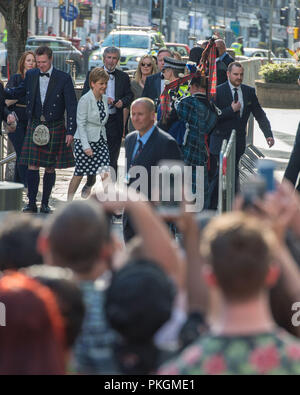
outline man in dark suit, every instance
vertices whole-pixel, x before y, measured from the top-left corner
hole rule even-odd
[[[173,57],[173,52],[166,48],[162,48],[158,51],[157,58],[157,64],[159,72],[148,77],[146,79],[145,85],[142,93],[142,97],[147,97],[153,100],[157,105],[159,101],[160,96],[164,88],[164,78],[162,72],[164,65],[164,57]]]
[[[110,78],[108,82],[106,93],[108,97],[109,111],[109,118],[106,127],[107,139],[110,156],[110,162],[117,175],[117,163],[119,155],[123,133],[123,109],[129,106],[133,98],[133,94],[130,87],[130,79],[128,74],[116,68],[120,58],[120,52],[118,48],[114,47],[107,47],[104,51],[103,56],[104,68],[108,73]],[[90,89],[89,84],[89,74],[88,72],[84,86],[83,93],[84,95]]]
[[[284,176],[287,179],[295,185],[297,190],[300,192],[300,182],[299,180],[297,187],[296,185],[299,173],[300,173],[300,123],[299,123],[297,132],[293,149]]]
[[[151,201],[151,166],[157,166],[160,160],[182,160],[181,152],[177,143],[170,135],[157,128],[155,124],[155,106],[153,101],[147,98],[140,98],[133,102],[131,108],[131,117],[133,125],[137,130],[131,133],[125,138],[125,143],[127,180],[128,186],[138,179],[135,175],[136,166],[142,166],[145,171],[146,181],[148,189],[147,197]],[[128,217],[125,211],[123,218],[123,224],[124,238],[126,242],[132,238],[135,234]]]
[[[217,70],[217,85],[221,85],[227,81],[227,70],[230,63],[234,62],[234,60],[226,51],[226,47],[225,43],[223,39],[219,39],[215,41],[215,42],[217,50],[217,58],[216,62]]]
[[[235,129],[237,133],[236,146],[236,187],[238,187],[238,167],[240,159],[245,151],[246,145],[246,128],[249,117],[252,112],[265,136],[268,146],[271,147],[275,144],[270,123],[259,103],[254,88],[242,84],[244,70],[241,64],[237,62],[234,62],[229,65],[227,73],[228,81],[217,87],[216,106],[221,110],[215,130],[212,133],[210,138],[211,172],[214,173],[211,189],[213,189],[212,197],[212,209],[216,209],[217,199],[217,176],[218,160],[223,139],[229,140],[232,130]]]
[[[20,164],[28,166],[28,192],[29,204],[24,208],[23,212],[37,212],[36,200],[40,179],[39,168],[44,166],[45,170],[43,180],[43,191],[40,212],[47,214],[51,212],[49,205],[49,200],[55,181],[55,168],[66,168],[75,166],[71,145],[76,128],[76,118],[77,102],[74,87],[70,75],[54,68],[52,64],[53,58],[51,49],[45,45],[35,51],[36,56],[37,68],[27,71],[25,78],[17,88],[6,88],[5,93],[6,98],[12,99],[26,96],[26,112],[28,120],[28,126],[21,154]],[[49,129],[49,141],[45,143],[34,139],[34,131],[40,124]],[[65,109],[67,113],[67,124],[65,128]]]

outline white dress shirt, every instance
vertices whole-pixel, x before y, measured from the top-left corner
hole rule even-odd
[[[40,76],[39,78],[40,92],[41,102],[43,106],[45,99],[48,87],[49,82],[50,80],[51,74],[53,70],[53,65],[51,65],[51,68],[46,72],[49,73],[49,78],[46,76]]]
[[[244,105],[243,96],[241,86],[239,86],[238,88],[237,86],[238,100],[241,104],[240,113],[241,118],[242,116]],[[230,87],[233,99],[234,101],[234,96],[235,90],[234,90],[236,87],[232,85],[230,81],[228,79],[228,83]]]
[[[113,74],[109,74],[109,78],[106,91],[106,96],[115,100],[115,77]],[[109,105],[109,114],[115,114],[116,112],[116,108]],[[105,65],[104,67],[104,70],[109,73],[110,71],[106,69]]]

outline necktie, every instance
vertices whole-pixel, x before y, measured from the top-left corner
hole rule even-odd
[[[44,73],[40,72],[39,74],[41,77],[45,76],[49,78],[50,78],[50,74],[48,73]]]
[[[237,103],[238,101],[238,89],[236,88],[234,88],[234,102]]]
[[[132,158],[132,163],[134,163],[137,159],[142,151],[143,147],[143,142],[140,140],[138,140],[139,145],[137,150],[135,154],[133,160]]]

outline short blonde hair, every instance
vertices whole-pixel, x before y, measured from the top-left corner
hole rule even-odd
[[[106,83],[109,79],[109,75],[103,68],[97,67],[91,70],[89,77],[89,84],[90,88],[91,86],[92,81],[94,83],[98,82],[100,80],[104,80]]]
[[[155,59],[151,55],[147,54],[142,56],[138,64],[138,66],[135,75],[135,81],[140,82],[142,78],[141,66],[145,59],[149,59],[151,62],[152,66],[152,70],[151,75],[156,73],[157,71],[157,67]]]

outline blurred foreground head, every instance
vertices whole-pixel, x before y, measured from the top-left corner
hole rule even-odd
[[[9,272],[0,279],[0,301],[4,304],[6,313],[6,326],[0,327],[0,374],[8,374],[12,375],[19,374],[24,375],[51,374],[64,374],[64,328],[63,319],[60,313],[55,297],[49,289],[38,282],[18,272]]]
[[[220,289],[225,299],[230,302],[243,302],[256,297],[265,290],[275,283],[278,275],[278,268],[273,264],[272,247],[276,241],[275,237],[272,231],[259,220],[239,212],[234,212],[213,218],[204,230],[203,237],[201,243],[201,252],[204,258],[209,265],[213,277],[216,284]],[[270,273],[274,268],[274,274]]]

